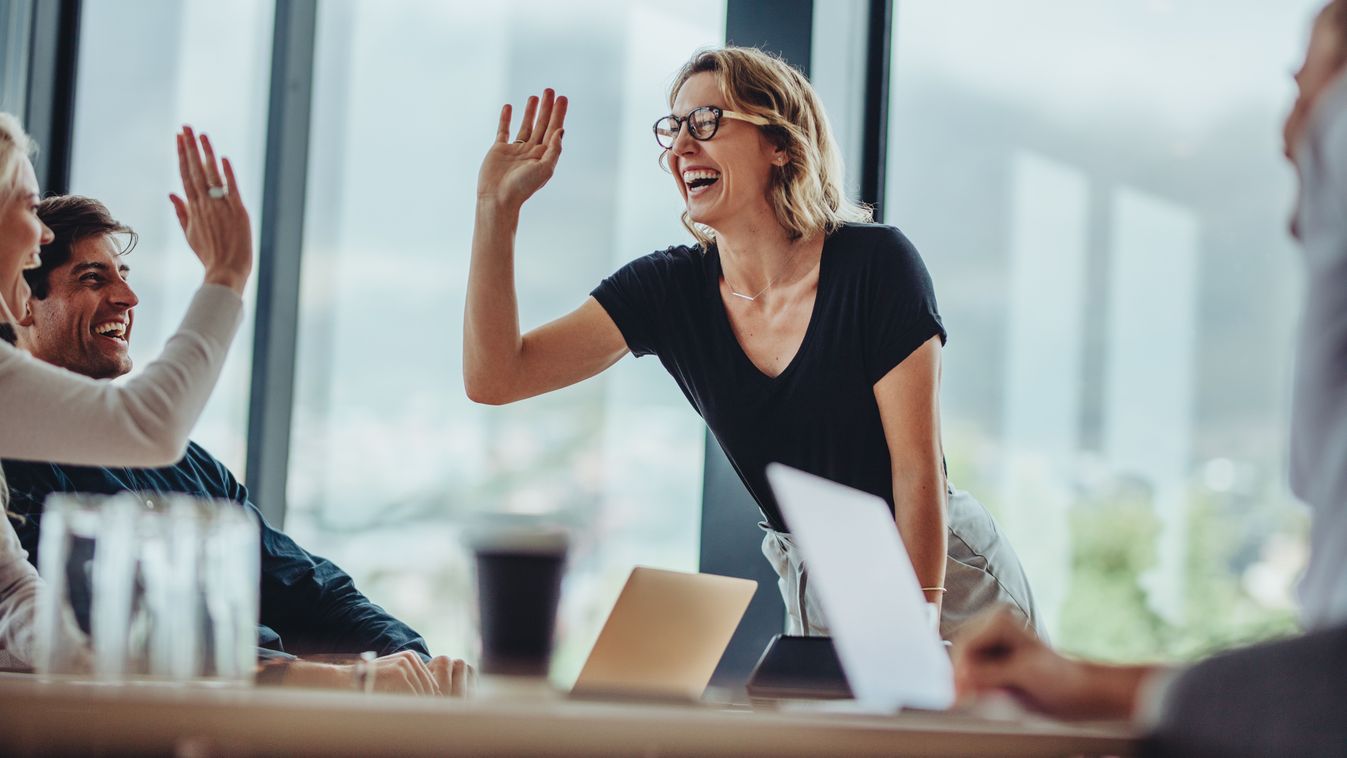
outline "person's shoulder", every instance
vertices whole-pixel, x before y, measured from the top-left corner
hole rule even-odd
[[[929,276],[921,256],[909,238],[898,227],[877,223],[846,223],[829,237],[828,251],[843,253],[842,258],[850,262],[852,267],[868,276],[879,275],[923,279]]]
[[[673,245],[663,249],[652,252],[638,260],[646,261],[649,265],[657,267],[670,272],[696,270],[702,266],[705,256],[705,251],[701,245],[685,245]]]
[[[184,460],[192,459],[201,460],[217,461],[217,459],[202,446],[194,440],[189,439]]]
[[[689,244],[677,244],[655,251],[649,255],[653,257],[656,256],[674,261],[698,260],[704,255],[705,250],[701,244],[687,245]]]
[[[171,467],[180,471],[186,468],[199,476],[214,477],[232,477],[233,475],[226,465],[195,441],[189,440],[185,456],[178,463]]]
[[[829,236],[830,247],[852,250],[857,253],[880,257],[893,255],[908,256],[917,255],[916,248],[907,236],[897,227],[880,223],[864,222],[847,222]]]
[[[701,245],[674,245],[644,255],[626,264],[620,272],[644,280],[652,278],[663,282],[674,281],[688,277],[695,277],[702,271],[705,264],[705,254]]]

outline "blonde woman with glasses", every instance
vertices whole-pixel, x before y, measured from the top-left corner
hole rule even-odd
[[[242,292],[253,265],[251,226],[229,161],[218,162],[209,139],[185,127],[176,140],[185,196],[169,196],[189,245],[205,267],[205,276],[177,332],[170,338],[160,357],[123,386],[97,381],[40,362],[0,340],[0,458],[49,461],[78,465],[153,467],[175,463],[183,454],[191,430],[217,381],[230,344],[242,318]],[[38,265],[40,248],[52,235],[36,215],[40,193],[31,160],[36,148],[13,115],[0,113],[0,322],[15,323],[25,314],[30,293],[21,272]],[[39,581],[7,518],[0,528],[0,651],[20,665],[33,662],[33,607]],[[97,324],[95,340],[124,340],[118,325]],[[0,497],[8,493],[0,475]]]
[[[658,356],[718,440],[764,515],[763,552],[777,571],[793,634],[827,634],[828,627],[766,481],[765,466],[774,460],[877,495],[889,504],[918,576],[947,636],[979,608],[1002,601],[1018,609],[1025,624],[1036,622],[1032,598],[1018,560],[980,504],[947,484],[940,433],[938,401],[941,350],[945,337],[929,276],[913,245],[894,227],[872,224],[867,210],[844,197],[840,156],[818,97],[804,76],[780,60],[755,49],[730,47],[699,52],[678,72],[669,94],[671,113],[654,124],[655,139],[685,205],[683,221],[697,244],[679,245],[638,258],[603,281],[577,310],[521,336],[513,277],[515,237],[523,204],[550,179],[562,152],[567,101],[548,90],[527,102],[519,130],[511,139],[511,106],[502,110],[496,138],[481,167],[465,319],[464,370],[468,397],[487,404],[508,403],[564,387],[596,375],[628,353]]]

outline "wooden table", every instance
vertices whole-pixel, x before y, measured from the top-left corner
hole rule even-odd
[[[277,689],[224,690],[157,685],[109,685],[41,682],[13,675],[0,677],[0,753],[5,755],[86,753],[208,755],[568,755],[697,756],[946,755],[1011,756],[1044,755],[1128,755],[1138,752],[1138,739],[1123,727],[1001,722],[944,714],[907,714],[875,716],[741,710],[709,707],[551,700],[515,701],[476,699],[463,701],[398,696]]]

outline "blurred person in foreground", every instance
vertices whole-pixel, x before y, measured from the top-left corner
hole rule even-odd
[[[1291,229],[1303,248],[1308,277],[1298,350],[1290,445],[1290,482],[1293,493],[1312,508],[1311,559],[1300,588],[1305,635],[1221,654],[1187,668],[1105,665],[1062,657],[1006,613],[992,613],[972,621],[954,644],[956,686],[966,699],[988,692],[1009,692],[1030,708],[1066,719],[1131,718],[1152,734],[1151,749],[1162,755],[1347,755],[1347,538],[1347,75],[1347,0],[1335,0],[1321,10],[1314,23],[1305,62],[1295,76],[1300,95],[1285,123],[1285,148],[1300,177],[1300,196]]]
[[[260,524],[261,570],[259,650],[265,661],[262,680],[302,686],[349,687],[355,682],[356,665],[296,659],[288,654],[358,654],[368,650],[380,656],[373,663],[373,690],[425,694],[463,694],[471,672],[463,661],[431,656],[422,637],[357,591],[352,578],[328,560],[309,554],[285,534],[270,527],[249,498],[248,491],[223,464],[196,443],[189,441],[185,457],[164,468],[109,468],[4,460],[13,511],[22,517],[15,529],[32,562],[36,565],[44,500],[52,493],[183,493],[196,497],[231,501],[253,512]],[[40,266],[24,272],[31,294],[17,326],[18,346],[39,360],[94,379],[114,379],[128,374],[133,366],[128,350],[138,298],[128,279],[130,269],[123,257],[134,247],[136,233],[113,218],[100,202],[77,195],[44,199],[36,212],[53,236],[42,248]],[[75,613],[88,628],[88,598]]]

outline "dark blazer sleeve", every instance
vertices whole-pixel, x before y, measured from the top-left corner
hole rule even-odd
[[[1294,638],[1254,646],[1207,659],[1178,676],[1164,698],[1162,721],[1150,739],[1149,754],[1160,756],[1347,756],[1347,625]]]
[[[350,576],[329,560],[309,553],[288,536],[270,526],[249,497],[248,492],[223,465],[216,461],[228,497],[252,510],[261,524],[261,554],[260,633],[264,629],[278,635],[285,651],[298,655],[314,654],[355,653],[372,650],[381,656],[408,650],[429,658],[428,646],[419,634],[371,601],[358,590]],[[274,649],[277,645],[262,645]]]

